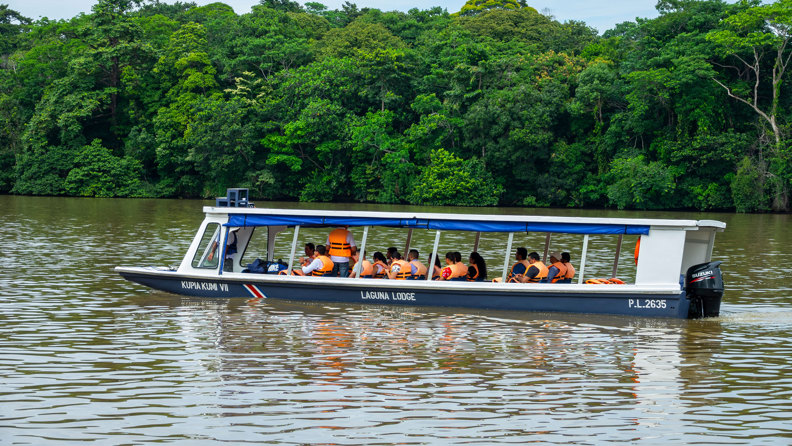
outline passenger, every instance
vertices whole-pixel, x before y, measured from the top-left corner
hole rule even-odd
[[[348,226],[337,228],[330,232],[327,239],[328,251],[330,257],[334,264],[332,275],[342,277],[349,277],[349,264],[350,258],[356,251],[356,245],[352,233],[348,230]]]
[[[392,256],[392,260],[389,273],[388,274],[388,278],[394,280],[405,280],[411,276],[411,269],[410,265],[407,261],[403,260],[401,254],[397,252],[393,252],[391,256]]]
[[[460,281],[466,280],[467,272],[467,268],[464,264],[456,262],[456,252],[448,252],[445,257],[447,266],[441,270],[441,280]]]
[[[306,243],[304,250],[306,257],[301,257],[299,261],[301,266],[307,266],[316,258],[315,245],[312,243]]]
[[[375,252],[373,256],[374,263],[373,264],[373,278],[385,278],[389,268],[386,262],[385,256],[380,252]]]
[[[317,245],[316,250],[317,256],[309,265],[293,271],[294,275],[304,276],[308,275],[315,276],[330,276],[335,277],[332,273],[334,269],[334,263],[330,257],[326,256],[327,251],[324,245]]]
[[[408,254],[408,259],[411,269],[411,275],[407,280],[425,280],[427,272],[427,267],[419,261],[419,252],[415,249],[411,249]]]
[[[457,275],[457,276],[449,280],[460,281],[466,281],[468,273],[468,268],[462,261],[462,256],[460,252],[454,252],[454,260],[455,262],[453,266]]]
[[[361,269],[360,278],[374,278],[374,267],[372,263],[364,257],[360,262],[361,264]],[[350,274],[349,278],[353,278],[357,277],[357,274],[353,267],[353,271]]]
[[[523,283],[538,283],[547,277],[548,269],[542,261],[541,263],[538,253],[532,251],[528,256],[528,260],[529,266],[523,276],[518,280]]]
[[[432,280],[440,280],[441,276],[441,273],[442,269],[439,256],[435,255],[435,258],[433,267]],[[429,260],[431,263],[431,259],[432,255],[429,256]]]
[[[521,282],[519,278],[523,277],[525,273],[530,265],[526,259],[527,253],[527,249],[524,247],[518,247],[515,254],[515,258],[517,262],[512,266],[507,276],[507,282]],[[501,282],[501,278],[495,278],[492,282]]]
[[[540,280],[545,283],[556,283],[564,279],[567,271],[566,266],[562,263],[561,259],[562,255],[558,252],[550,253],[550,261],[551,265],[548,269],[547,278]]]
[[[567,269],[564,279],[559,282],[561,283],[572,283],[572,279],[574,278],[576,271],[571,262],[571,258],[569,252],[562,252],[561,255],[562,256],[561,261],[563,262]]]
[[[391,266],[393,259],[393,253],[394,253],[398,252],[397,248],[393,247],[389,247],[386,252],[385,257],[386,255],[387,264]]]
[[[469,259],[468,276],[467,281],[485,281],[487,276],[486,265],[484,260],[482,256],[477,252],[471,252]]]

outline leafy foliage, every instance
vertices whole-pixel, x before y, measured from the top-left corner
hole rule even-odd
[[[385,12],[348,3],[333,11],[317,1],[265,0],[239,16],[229,5],[98,0],[90,13],[62,21],[30,20],[0,4],[0,192],[49,195],[209,197],[233,186],[250,187],[256,199],[465,205],[606,206],[628,209],[732,209],[740,212],[789,211],[792,192],[792,97],[789,93],[792,26],[792,0],[729,2],[718,0],[659,0],[659,17],[622,23],[600,35],[581,21],[561,23],[518,0],[471,0],[453,15],[440,8]]]
[[[444,149],[438,149],[432,152],[430,165],[421,173],[413,187],[413,191],[410,197],[413,203],[428,205],[485,206],[498,204],[498,199],[503,190],[501,186],[494,183],[480,160],[474,158],[467,160],[458,157]]]

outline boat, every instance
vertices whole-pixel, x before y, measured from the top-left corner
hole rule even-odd
[[[593,313],[654,317],[695,318],[719,316],[724,287],[719,262],[711,259],[715,235],[725,229],[726,223],[712,220],[572,217],[470,214],[276,209],[253,207],[244,189],[229,189],[230,198],[218,198],[214,206],[203,207],[205,217],[178,267],[116,267],[115,271],[127,280],[161,291],[200,298],[264,298],[322,302],[371,303],[382,305],[434,306],[523,311]],[[334,228],[345,225],[362,236],[357,248],[361,256],[365,255],[369,227],[402,228],[407,234],[407,248],[413,231],[429,231],[434,234],[434,246],[429,265],[433,264],[442,235],[448,231],[468,231],[476,234],[476,251],[481,232],[503,235],[503,280],[513,260],[514,234],[541,233],[546,235],[545,258],[553,234],[580,234],[583,242],[576,283],[510,283],[422,280],[395,280],[362,278],[318,277],[272,274],[281,270],[291,271],[296,265],[300,228]],[[589,236],[604,234],[615,237],[614,277],[624,236],[639,236],[640,254],[636,256],[635,281],[618,284],[590,280],[585,274]],[[247,248],[256,237],[266,237],[266,259],[259,259],[267,268],[266,273],[251,273],[243,260]],[[275,242],[279,233],[293,231],[288,261],[275,261]]]

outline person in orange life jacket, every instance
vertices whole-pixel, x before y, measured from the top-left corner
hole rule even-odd
[[[526,247],[517,247],[515,255],[516,263],[512,266],[507,276],[507,282],[520,282],[519,278],[521,278],[529,267],[529,263],[526,261],[527,251]],[[492,282],[501,282],[501,278],[495,278]]]
[[[439,280],[441,277],[442,266],[441,265],[439,256],[435,255],[435,261],[432,270],[433,270],[432,275],[432,280]],[[431,262],[431,258],[432,256],[430,253],[428,260]]]
[[[386,252],[385,254],[387,262],[389,266],[392,264],[393,258],[393,254],[399,251],[394,247],[389,247]]]
[[[468,277],[467,280],[470,281],[482,281],[486,280],[487,275],[485,262],[482,256],[477,252],[472,252],[469,257]]]
[[[467,267],[463,264],[461,262],[457,263],[456,258],[456,252],[448,252],[445,257],[447,266],[441,270],[440,280],[446,280],[457,281],[466,280],[467,272]]]
[[[410,265],[411,269],[411,274],[408,280],[422,280],[426,279],[427,267],[419,261],[419,252],[415,249],[411,249],[408,254],[408,261]]]
[[[388,275],[388,278],[394,280],[404,280],[411,276],[411,270],[410,265],[407,261],[403,260],[401,254],[397,252],[391,254],[392,260],[390,268]]]
[[[559,281],[564,279],[566,274],[567,269],[561,260],[562,255],[558,252],[550,253],[550,264],[547,275],[541,282],[546,283],[556,283]]]
[[[564,279],[559,282],[562,283],[572,283],[572,279],[574,278],[576,271],[571,262],[571,258],[569,252],[561,252],[561,261],[567,269]]]
[[[360,278],[374,278],[374,265],[369,260],[365,259],[365,257],[361,260],[358,259],[358,254],[352,257],[357,261],[354,263],[360,262]],[[355,270],[358,266],[356,265],[351,272],[349,278],[354,278],[358,276]]]
[[[316,258],[308,265],[299,269],[293,271],[295,275],[306,276],[306,275],[317,276],[332,276],[332,272],[334,265],[331,259],[326,255],[327,251],[325,245],[318,245],[315,250],[317,254]]]
[[[307,266],[316,258],[315,245],[312,243],[306,243],[304,250],[306,257],[301,257],[299,261],[301,266]]]
[[[330,258],[334,263],[332,276],[349,277],[349,263],[350,257],[356,253],[356,245],[352,233],[348,230],[348,226],[337,228],[330,232],[327,239],[328,251]]]
[[[548,269],[542,261],[541,263],[538,253],[534,252],[528,253],[528,263],[529,265],[524,274],[519,278],[519,282],[524,283],[537,283],[547,277]]]
[[[463,281],[467,280],[468,269],[466,265],[462,261],[462,257],[461,253],[457,251],[453,253],[454,255],[454,262],[455,260],[454,266],[457,270],[459,276],[452,279],[451,280],[459,281]]]
[[[373,262],[373,278],[385,278],[389,268],[386,262],[385,256],[380,252],[375,252],[373,255],[374,264]]]

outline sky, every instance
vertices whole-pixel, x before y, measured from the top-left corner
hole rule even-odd
[[[656,0],[528,0],[528,4],[544,14],[552,15],[559,21],[577,20],[597,29],[601,33],[611,28],[618,23],[635,20],[636,17],[653,18],[658,15],[655,9]],[[0,0],[0,3],[7,3],[11,9],[18,11],[24,16],[34,19],[45,17],[52,19],[69,19],[82,12],[89,13],[96,0]],[[394,10],[407,11],[412,8],[427,9],[436,6],[442,7],[453,13],[460,10],[467,0],[349,0],[360,8],[367,7],[388,11]],[[259,0],[225,0],[224,3],[232,7],[238,15],[247,13],[253,5],[258,4]],[[339,9],[345,0],[312,0],[326,5],[330,9]],[[200,5],[212,3],[217,0],[191,0]],[[297,0],[303,5],[306,0]],[[172,3],[168,0],[164,0],[165,3]]]

